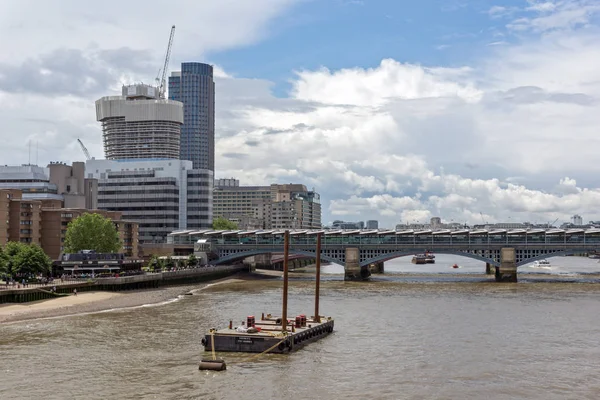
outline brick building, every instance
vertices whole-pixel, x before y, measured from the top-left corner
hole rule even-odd
[[[111,219],[114,223],[123,244],[121,251],[128,257],[138,258],[138,223],[123,220],[120,212],[100,210],[89,210],[81,208],[62,208],[62,201],[53,199],[45,199],[41,200],[23,199],[21,190],[15,189],[0,189],[0,246],[4,246],[7,242],[12,241],[40,245],[46,254],[55,261],[59,258],[63,248],[64,239],[69,222],[86,212],[97,213]]]

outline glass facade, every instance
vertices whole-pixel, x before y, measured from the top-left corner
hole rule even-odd
[[[193,161],[193,169],[206,169],[214,171],[215,88],[213,77],[213,67],[207,64],[194,62],[189,62],[181,64],[181,71],[173,73],[169,80],[168,99],[182,102],[184,106],[184,123],[181,129],[180,154],[180,159]]]

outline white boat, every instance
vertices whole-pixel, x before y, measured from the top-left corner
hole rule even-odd
[[[540,260],[538,260],[533,263],[533,267],[536,268],[544,268],[549,269],[551,268],[551,264],[548,260],[544,259]]]

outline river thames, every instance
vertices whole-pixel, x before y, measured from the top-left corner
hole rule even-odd
[[[199,341],[209,328],[227,325],[230,318],[239,323],[248,315],[260,316],[261,312],[281,314],[281,280],[257,280],[235,283],[181,288],[193,295],[175,297],[161,304],[89,314],[27,321],[0,325],[0,399],[239,399],[243,398],[290,399],[600,399],[600,279],[600,265],[594,260],[571,257],[551,258],[552,269],[520,268],[519,283],[495,283],[492,277],[482,275],[484,264],[470,259],[439,255],[435,265],[415,266],[408,257],[385,263],[386,274],[374,276],[370,282],[343,282],[341,266],[324,266],[321,303],[321,314],[335,317],[335,333],[291,355],[268,355],[253,362],[236,364],[248,355],[222,354],[229,366],[226,372],[197,371],[204,350]],[[289,315],[312,314],[314,282],[310,273],[290,281]],[[449,268],[456,261],[462,266],[459,270]]]

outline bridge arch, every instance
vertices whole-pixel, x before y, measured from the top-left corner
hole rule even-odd
[[[419,252],[406,250],[396,252],[384,254],[362,261],[360,264],[361,267],[367,266],[372,263],[383,262],[391,260],[397,258],[405,256],[411,256]],[[490,258],[488,258],[475,254],[466,252],[447,250],[436,250],[434,254],[443,254],[460,256],[469,258],[491,264],[499,267],[500,263]]]
[[[517,267],[523,266],[530,263],[551,257],[560,256],[566,256],[576,254],[589,253],[589,249],[570,249],[568,250],[556,251],[542,254],[538,255],[524,259],[517,263]]]
[[[213,262],[216,265],[225,264],[234,261],[257,255],[265,254],[270,253],[281,253],[281,249],[274,249],[265,249],[244,251],[236,253],[221,257]],[[308,251],[290,249],[289,254],[292,255],[300,255],[305,256],[311,258],[316,258],[316,252],[312,252]],[[321,253],[321,260],[333,263],[344,266],[344,262],[334,258],[326,256]]]

